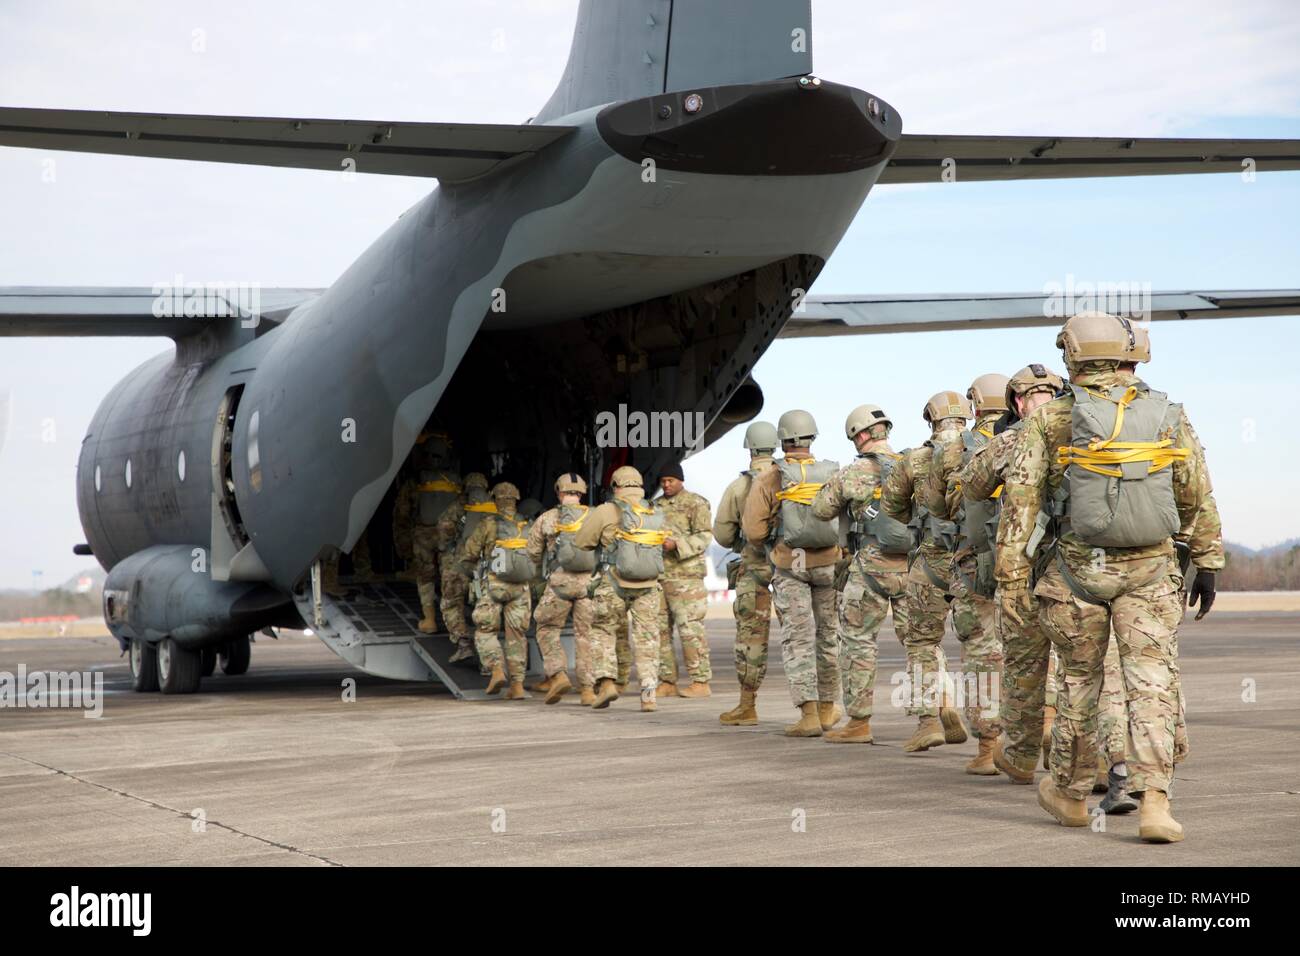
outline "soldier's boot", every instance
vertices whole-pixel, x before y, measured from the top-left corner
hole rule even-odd
[[[653,712],[657,710],[656,691],[655,687],[642,687],[640,691],[640,708],[642,712]]]
[[[660,681],[657,690],[658,697],[669,697],[686,696],[679,693],[675,682],[669,681]]]
[[[711,697],[711,690],[709,684],[703,681],[694,681],[688,685],[677,690],[677,696],[685,698],[690,698],[694,699]]]
[[[591,705],[593,709],[602,709],[606,708],[619,697],[619,689],[612,678],[602,678],[596,685],[594,698]]]
[[[869,744],[873,742],[873,738],[868,718],[852,718],[844,728],[837,730],[831,730],[824,735],[827,741],[842,743],[864,743]]]
[[[1044,707],[1044,719],[1041,745],[1042,763],[1043,769],[1048,769],[1052,735],[1052,729],[1057,712],[1055,707],[1049,705]]]
[[[552,678],[548,676],[528,686],[528,691],[536,691],[544,693],[548,692],[551,686]]]
[[[818,714],[820,722],[824,731],[830,731],[838,722],[842,718],[843,714],[842,710],[832,701],[820,701],[818,704]]]
[[[719,719],[722,724],[730,726],[752,726],[757,724],[756,701],[756,691],[741,687],[740,695],[740,703],[734,708],[720,715]]]
[[[957,744],[965,742],[968,738],[967,730],[957,709],[948,707],[940,707],[940,718],[942,725],[944,742],[950,744]]]
[[[617,682],[615,684],[618,694],[622,694],[626,692],[628,681],[626,680]]]
[[[472,640],[465,638],[457,641],[457,649],[449,658],[449,663],[457,663],[470,660],[474,657],[474,649]]]
[[[1063,792],[1057,787],[1053,778],[1049,775],[1041,781],[1038,790],[1038,804],[1055,818],[1061,825],[1069,827],[1083,827],[1090,824],[1085,800],[1074,798]]]
[[[1093,793],[1106,793],[1109,788],[1109,765],[1108,760],[1104,752],[1099,752],[1097,774],[1094,780]]]
[[[938,717],[924,716],[919,719],[918,726],[911,737],[903,746],[904,752],[919,752],[945,744],[945,735],[943,726]]]
[[[580,689],[580,702],[582,706],[588,707],[592,706],[596,698],[595,690],[590,686],[582,686]]]
[[[527,698],[524,688],[524,684],[522,680],[517,681],[511,681],[506,689],[501,695],[501,699],[506,700],[522,700]]]
[[[978,752],[975,758],[966,765],[965,772],[974,775],[984,775],[989,776],[998,775],[999,772],[992,759],[995,746],[996,738],[982,736],[979,740]]]
[[[422,605],[423,616],[417,626],[422,633],[428,634],[432,634],[436,632],[437,628],[435,616],[435,608],[431,605]]]
[[[1023,771],[1013,765],[1006,756],[1002,746],[1001,737],[994,742],[992,754],[992,762],[995,767],[1009,778],[1013,783],[1027,785],[1033,783],[1034,773]]]
[[[502,667],[499,663],[492,666],[487,687],[484,692],[489,695],[497,693],[506,683],[506,677]]]
[[[1185,838],[1182,826],[1172,816],[1168,795],[1162,791],[1149,788],[1144,791],[1140,807],[1139,834],[1143,841],[1153,843],[1165,843],[1180,842]]]
[[[818,737],[823,735],[823,727],[818,712],[818,701],[809,701],[801,705],[801,717],[799,721],[784,728],[784,735],[792,737]]]
[[[1126,814],[1138,808],[1138,803],[1129,792],[1126,768],[1124,773],[1118,773],[1116,768],[1123,767],[1121,763],[1110,769],[1108,775],[1108,788],[1106,796],[1101,800],[1099,805],[1102,811],[1107,814]]]
[[[566,671],[560,671],[548,680],[548,686],[544,703],[550,705],[558,703],[561,698],[571,690],[573,686],[569,679]]]

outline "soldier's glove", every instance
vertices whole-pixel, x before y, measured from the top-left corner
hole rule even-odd
[[[1023,627],[1037,620],[1037,601],[1026,581],[1012,584],[1004,584],[999,587],[999,605],[1002,614],[1019,626]]]
[[[1200,609],[1194,619],[1199,621],[1207,615],[1212,608],[1216,595],[1216,577],[1215,572],[1210,570],[1198,569],[1194,580],[1188,595],[1188,607],[1195,607],[1199,599]]]

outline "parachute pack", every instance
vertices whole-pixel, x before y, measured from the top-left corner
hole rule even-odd
[[[779,504],[776,537],[790,548],[820,549],[839,545],[838,521],[817,519],[812,513],[811,505],[821,487],[838,471],[838,463],[828,460],[782,458],[776,465],[781,475],[781,488],[776,494]]]
[[[594,551],[581,549],[576,546],[575,539],[589,511],[588,506],[569,504],[560,504],[556,528],[557,532],[554,548],[556,564],[563,570],[573,572],[592,572],[596,565],[596,556]]]
[[[874,459],[880,470],[880,480],[874,491],[873,500],[865,506],[860,516],[853,517],[849,529],[849,549],[856,552],[872,542],[882,553],[900,555],[909,553],[913,545],[912,533],[908,526],[883,513],[879,505],[883,486],[894,466],[901,456],[883,452],[868,452],[858,457]]]

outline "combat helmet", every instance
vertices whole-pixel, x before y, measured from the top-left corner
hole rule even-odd
[[[1067,367],[1077,367],[1092,361],[1126,362],[1131,361],[1146,361],[1149,357],[1149,337],[1143,342],[1139,342],[1138,329],[1129,319],[1095,311],[1085,311],[1067,320],[1056,338],[1056,346],[1062,350]]]
[[[473,472],[466,476],[464,483],[465,490],[476,489],[486,492],[489,486],[486,476],[481,473]]]
[[[817,439],[818,431],[814,417],[808,412],[797,408],[786,412],[780,416],[777,427],[778,437],[782,443]]]
[[[845,425],[846,436],[851,442],[862,431],[876,424],[884,424],[892,429],[893,425],[892,421],[880,407],[872,404],[865,404],[853,409],[847,417]]]
[[[976,378],[965,395],[973,402],[976,415],[982,415],[992,412],[1005,412],[1008,408],[1006,397],[1008,377],[997,373],[989,373]]]
[[[557,495],[568,493],[584,495],[588,489],[585,480],[575,472],[566,472],[556,479],[554,487]]]
[[[613,472],[610,481],[611,487],[615,488],[628,487],[644,487],[643,478],[640,472],[634,467],[626,465],[620,467]]]
[[[512,499],[516,501],[520,500],[521,494],[517,486],[509,482],[502,481],[495,485],[491,490],[490,495],[494,500],[505,499]]]
[[[946,418],[955,418],[970,419],[974,417],[968,400],[954,391],[943,391],[932,396],[926,404],[923,410],[923,419],[930,424]]]
[[[779,443],[776,427],[768,422],[758,421],[750,424],[746,430],[744,438],[744,447],[751,451],[774,451]]]
[[[1034,391],[1049,390],[1055,394],[1063,388],[1063,380],[1044,365],[1033,363],[1016,372],[1008,381],[1005,393],[1007,408],[1014,408],[1013,397],[1022,397]]]

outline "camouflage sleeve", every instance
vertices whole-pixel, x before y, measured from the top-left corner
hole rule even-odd
[[[912,496],[913,486],[911,454],[906,454],[891,471],[882,488],[881,509],[884,514],[905,524],[912,519]]]
[[[947,519],[952,518],[962,505],[959,475],[963,446],[960,441],[947,441],[936,446],[931,466],[922,489],[922,500],[928,509],[937,516]]]
[[[610,502],[606,502],[589,511],[581,527],[574,537],[575,546],[584,550],[594,550],[611,540],[618,523],[617,506]]]
[[[996,466],[996,461],[1006,433],[995,438],[989,445],[977,451],[958,475],[963,496],[966,501],[975,502],[986,500],[991,497],[999,482]]]
[[[1225,565],[1221,521],[1217,507],[1203,447],[1185,414],[1181,418],[1175,446],[1189,448],[1191,453],[1186,460],[1173,464],[1173,482],[1175,498],[1182,526],[1177,538],[1190,546],[1192,560],[1196,567],[1205,570],[1221,570]]]
[[[712,533],[715,540],[724,547],[731,548],[736,544],[740,529],[740,519],[738,498],[734,483],[727,487],[720,502],[712,529]]]
[[[479,523],[472,532],[460,546],[457,552],[457,561],[467,573],[472,574],[479,562],[484,556],[493,539],[495,531],[495,522],[484,520]]]
[[[556,519],[556,513],[553,509],[544,513],[532,524],[527,541],[526,552],[535,565],[540,566],[547,542],[547,536],[553,530]]]
[[[400,486],[394,502],[394,524],[399,525],[409,523],[411,518],[415,498],[414,483],[410,481],[405,481]]]
[[[689,524],[690,532],[685,538],[676,540],[677,553],[682,561],[706,552],[713,539],[711,528],[712,522],[711,508],[707,499],[697,495],[692,501],[689,514]]]
[[[1026,553],[1026,547],[1032,535],[1041,506],[1049,469],[1048,442],[1043,416],[1036,414],[1026,421],[1023,434],[1017,443],[1008,466],[1002,497],[1002,510],[998,525],[995,571],[995,579],[1002,585],[1028,583],[1033,560]]]
[[[745,538],[751,547],[757,547],[768,538],[776,512],[777,501],[775,495],[780,483],[780,472],[774,468],[759,475],[752,483],[750,491],[744,505],[742,516],[742,526]]]
[[[435,547],[440,551],[447,551],[454,547],[459,536],[460,518],[463,513],[462,507],[457,503],[453,503],[445,509],[435,526]]]
[[[843,477],[847,469],[841,469],[834,474],[823,486],[818,492],[812,504],[812,512],[815,517],[822,520],[830,520],[838,517],[843,510],[845,501],[843,490]]]

